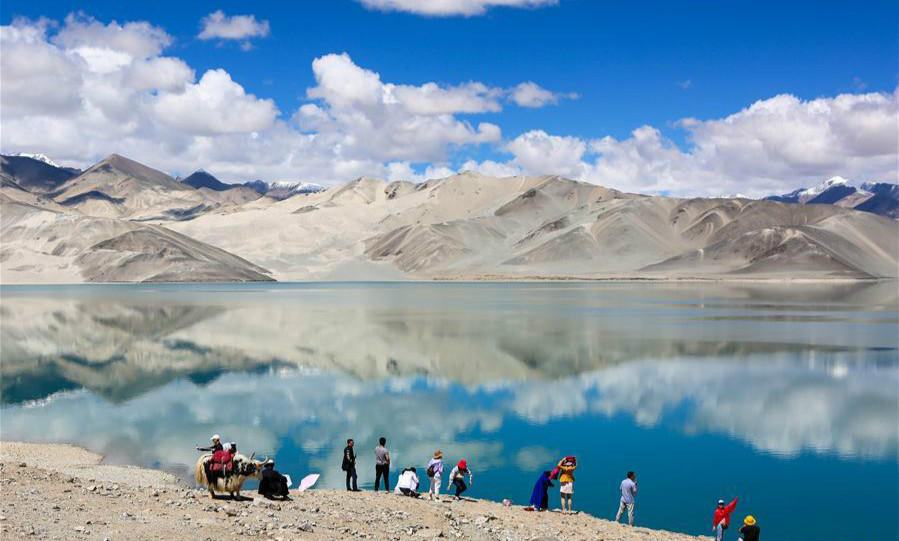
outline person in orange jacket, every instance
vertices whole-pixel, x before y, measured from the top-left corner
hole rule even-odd
[[[719,500],[713,516],[713,530],[716,534],[716,541],[722,541],[724,532],[728,527],[730,519],[730,516],[735,509],[738,499],[735,497],[732,502],[726,505],[725,504],[724,500]]]

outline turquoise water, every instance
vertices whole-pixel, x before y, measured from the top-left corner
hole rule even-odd
[[[422,466],[437,447],[450,463],[465,457],[476,475],[470,496],[526,502],[537,475],[567,453],[579,456],[574,507],[611,519],[617,507],[617,487],[627,469],[638,474],[637,524],[708,535],[715,501],[739,496],[735,520],[753,513],[768,540],[899,539],[899,443],[899,320],[895,283],[822,285],[590,283],[532,284],[355,284],[311,283],[303,284],[58,286],[0,287],[0,429],[4,440],[72,442],[105,454],[108,461],[162,467],[186,477],[198,455],[192,448],[217,431],[244,451],[275,455],[279,469],[293,476],[321,472],[320,487],[342,487],[340,456],[346,437],[358,441],[360,485],[371,486],[374,475],[371,448],[385,435],[396,467]]]

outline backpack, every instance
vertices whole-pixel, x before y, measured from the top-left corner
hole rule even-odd
[[[432,464],[428,466],[426,473],[429,478],[433,478],[435,475],[435,467],[434,469],[435,464]]]

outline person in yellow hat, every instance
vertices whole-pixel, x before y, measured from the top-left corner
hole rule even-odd
[[[759,541],[760,529],[756,524],[756,520],[751,514],[744,519],[744,524],[739,531],[742,536],[742,541]]]

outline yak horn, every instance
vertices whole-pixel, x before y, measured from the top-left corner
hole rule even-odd
[[[252,461],[254,456],[255,456],[255,452],[253,452],[250,457],[249,460]]]

